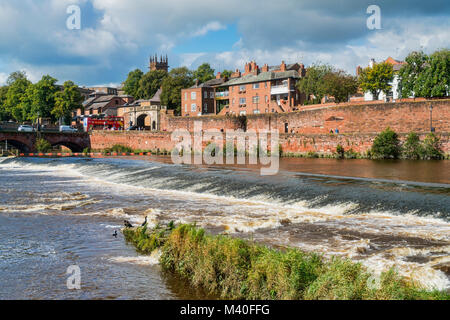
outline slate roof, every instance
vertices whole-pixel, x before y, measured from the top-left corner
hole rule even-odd
[[[294,78],[298,79],[300,77],[297,71],[293,70],[282,72],[263,72],[257,75],[250,74],[250,75],[243,76],[239,78],[231,79],[223,84],[223,86],[237,85],[244,84],[260,82],[264,82],[268,81],[285,79],[290,78]]]

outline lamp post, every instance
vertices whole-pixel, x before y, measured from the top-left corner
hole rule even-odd
[[[435,131],[432,125],[432,113],[433,107],[431,103],[430,105],[430,132],[434,132]]]

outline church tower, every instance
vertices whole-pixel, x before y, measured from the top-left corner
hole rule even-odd
[[[150,71],[161,70],[168,72],[169,67],[168,64],[168,58],[167,54],[165,57],[161,56],[158,61],[158,58],[156,54],[153,58],[151,55],[150,59],[150,63],[149,67]]]

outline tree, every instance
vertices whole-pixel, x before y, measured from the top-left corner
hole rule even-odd
[[[375,138],[373,145],[371,149],[371,154],[373,158],[380,159],[397,159],[401,152],[400,142],[397,134],[393,130],[388,127]]]
[[[137,92],[135,96],[138,99],[151,99],[160,88],[164,79],[167,77],[168,73],[163,70],[153,70],[155,71],[150,71],[141,78],[139,82],[139,87]]]
[[[123,90],[124,90],[126,94],[133,96],[135,99],[139,99],[138,94],[139,87],[140,85],[140,81],[144,75],[144,74],[140,69],[136,69],[136,70],[130,72],[128,75],[127,79],[125,80]]]
[[[4,86],[0,87],[0,121],[5,121],[10,120],[11,115],[10,114],[8,110],[7,111],[6,103],[8,88],[7,86]]]
[[[196,79],[200,82],[198,83],[203,83],[210,80],[215,78],[215,70],[211,68],[210,64],[209,63],[205,63],[201,65],[200,65],[196,71],[194,71],[193,75],[195,79]]]
[[[18,80],[23,79],[21,80],[26,80],[27,78],[26,72],[24,71],[15,71],[10,74],[7,80],[7,85],[9,86],[11,85]]]
[[[450,49],[443,49],[435,52],[428,57],[424,70],[417,76],[415,89],[416,96],[429,98],[432,97],[443,97],[448,95],[450,83]]]
[[[389,84],[393,81],[394,74],[393,73],[393,67],[390,63],[383,62],[382,63],[374,64],[373,67],[369,67],[365,69],[363,69],[359,77],[359,84],[362,90],[371,92],[375,101],[378,99],[379,95],[382,91],[386,93],[393,87]]]
[[[54,78],[48,75],[44,75],[40,81],[33,85],[33,90],[31,94],[31,98],[32,104],[31,113],[28,117],[29,120],[35,120],[39,117],[48,118],[52,117],[52,111],[55,105],[55,94],[60,90],[56,85],[57,79]]]
[[[307,98],[308,104],[315,103],[320,103],[325,94],[323,84],[323,79],[325,76],[333,71],[333,67],[329,65],[319,64],[315,64],[307,69],[305,77],[300,79],[297,86],[299,91],[305,94]],[[311,99],[312,94],[315,98]]]
[[[5,107],[6,112],[10,114],[15,121],[22,122],[27,120],[27,116],[28,110],[24,106],[24,102],[28,100],[29,94],[29,89],[33,84],[25,77],[23,72],[15,72],[10,75],[7,81],[9,86],[8,90],[6,94]]]
[[[226,70],[226,69],[221,73],[221,77],[223,78],[227,78],[229,79],[233,73],[234,72],[230,70]]]
[[[337,103],[343,102],[347,102],[351,94],[356,94],[358,87],[358,83],[356,77],[347,74],[342,70],[336,70],[324,75],[321,87],[320,92],[327,94],[334,97]]]
[[[65,118],[66,120],[72,116],[72,112],[77,109],[82,107],[83,98],[80,93],[77,86],[71,81],[66,81],[63,86],[63,90],[56,92],[55,97],[55,103],[54,107],[50,113],[57,119]]]
[[[418,86],[417,78],[422,74],[425,69],[425,65],[428,59],[427,55],[422,52],[411,52],[405,59],[406,64],[402,66],[399,72],[400,80],[401,94],[403,98],[407,98],[414,95],[418,92],[423,91]]]
[[[175,110],[177,114],[181,114],[181,90],[187,88],[191,87],[193,84],[193,76],[192,72],[185,67],[177,68],[171,70],[166,78],[162,81],[162,94],[161,96],[162,104],[166,105],[170,109]]]

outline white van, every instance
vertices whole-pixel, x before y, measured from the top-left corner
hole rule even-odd
[[[61,127],[60,125],[59,131],[61,132],[65,132],[74,133],[78,132],[78,130],[74,128],[70,127],[72,126],[63,125]]]

